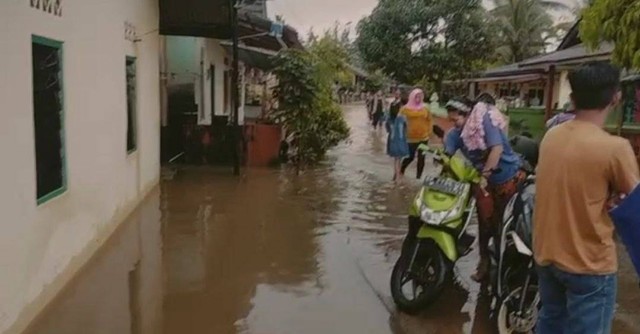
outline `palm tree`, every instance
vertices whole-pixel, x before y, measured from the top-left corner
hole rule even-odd
[[[570,7],[559,1],[525,0],[493,0],[494,7],[490,12],[497,31],[498,47],[496,52],[499,59],[507,63],[513,63],[543,53],[551,41],[557,37],[557,31],[551,11],[556,10],[570,10]]]

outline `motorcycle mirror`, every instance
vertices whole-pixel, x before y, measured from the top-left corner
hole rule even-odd
[[[440,126],[436,125],[434,125],[433,128],[433,133],[439,138],[443,138],[445,133],[445,132]]]

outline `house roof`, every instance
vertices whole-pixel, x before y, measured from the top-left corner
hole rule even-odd
[[[164,35],[174,35],[200,37],[228,40],[232,37],[231,26],[229,18],[229,0],[159,0],[160,18],[160,33]],[[273,50],[279,50],[283,46],[275,37],[269,36],[273,22],[258,11],[243,10],[238,13],[238,30],[240,38],[248,45]],[[282,33],[282,41],[290,48],[302,48],[302,44],[299,39],[297,31],[290,26],[284,25]],[[256,8],[262,8],[260,0],[255,2]]]
[[[280,50],[282,47],[279,42],[275,37],[269,35],[273,22],[267,18],[244,12],[239,14],[239,34],[245,44],[252,46],[273,50]],[[285,25],[282,34],[282,40],[288,47],[302,49],[303,47],[301,41],[299,40],[297,31],[289,25]]]
[[[246,64],[259,69],[267,71],[273,68],[274,64],[273,59],[277,54],[277,52],[271,50],[254,47],[243,45],[239,45],[238,50],[239,60]],[[225,50],[229,54],[231,55],[233,51],[233,43],[226,41],[224,41],[219,43]]]
[[[266,18],[267,16],[267,6],[266,1],[268,0],[254,0],[252,1],[248,1],[240,7],[239,12],[247,12],[257,16]]]
[[[231,33],[229,15],[229,0],[159,0],[159,29],[161,34],[216,38],[221,39],[230,38]]]
[[[366,71],[354,65],[347,63],[346,66],[349,69],[357,75],[365,78],[369,76],[369,73]]]
[[[541,71],[537,69],[524,69],[519,66],[519,63],[515,63],[506,65],[499,67],[491,68],[483,72],[481,76],[482,78],[495,77],[511,76],[515,75],[540,73]]]
[[[608,59],[613,50],[613,44],[609,43],[602,43],[598,49],[593,51],[589,49],[583,44],[579,44],[541,56],[536,57],[525,60],[519,63],[518,66],[523,68],[541,65],[560,65],[569,64],[577,62],[582,62],[590,60],[603,59]]]

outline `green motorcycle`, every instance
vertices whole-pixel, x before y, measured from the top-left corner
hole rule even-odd
[[[423,185],[415,199],[409,213],[409,232],[403,243],[401,255],[394,266],[391,278],[391,291],[394,302],[401,311],[412,314],[420,311],[433,302],[441,291],[447,279],[452,275],[454,262],[469,252],[475,238],[466,232],[476,207],[476,202],[472,195],[472,185],[479,183],[481,179],[480,173],[463,158],[459,156],[449,156],[442,150],[423,145],[419,148],[435,155],[434,161],[442,166],[442,171],[438,177],[428,176],[424,179]],[[434,129],[437,135],[442,136],[442,129]]]

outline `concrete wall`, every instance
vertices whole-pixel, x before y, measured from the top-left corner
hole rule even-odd
[[[157,187],[109,240],[104,249],[84,268],[78,277],[52,304],[24,334],[116,334],[125,334],[160,333],[162,328],[163,281],[162,252],[162,242],[160,218],[160,191]]]
[[[568,70],[564,70],[559,73],[558,78],[558,85],[556,100],[558,103],[558,108],[562,109],[565,103],[570,102],[571,88],[568,79]]]
[[[215,115],[221,115],[228,114],[228,106],[224,106],[224,71],[228,69],[225,63],[226,53],[217,40],[193,37],[167,36],[166,43],[168,70],[169,74],[167,83],[169,92],[179,86],[193,85],[188,89],[193,89],[195,102],[198,106],[198,114],[204,116],[198,118],[198,125],[211,125],[211,112],[212,96],[210,87],[211,80],[215,80],[215,97],[212,101],[215,105]],[[215,66],[215,72],[213,76],[209,73],[210,64]]]
[[[29,6],[35,1],[1,0],[0,5],[0,71],[0,97],[2,112],[0,151],[3,155],[3,162],[0,166],[0,211],[4,215],[0,221],[0,267],[2,271],[0,288],[0,332],[20,330],[61,288],[159,180],[159,141],[158,0],[62,0],[60,16]],[[39,206],[36,201],[36,181],[31,52],[32,34],[63,42],[64,131],[67,173],[67,190],[61,195]],[[125,69],[125,56],[135,56],[137,60],[137,151],[127,155],[126,142],[127,120]],[[125,22],[131,22],[140,40],[136,42],[125,39]]]

